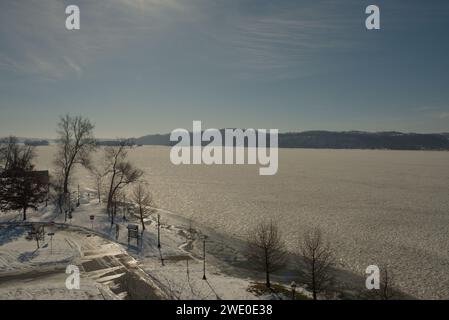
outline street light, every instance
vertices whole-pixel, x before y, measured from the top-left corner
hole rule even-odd
[[[94,223],[95,215],[90,215],[90,218],[89,216],[91,223],[91,227],[93,231]]]
[[[206,242],[207,236],[205,235],[202,237],[203,241],[203,280],[207,280],[206,275]]]
[[[292,294],[292,300],[295,300],[295,293],[297,285],[294,281],[291,282]]]
[[[46,234],[49,236],[50,236],[50,240],[51,254],[52,256],[52,243],[53,237],[55,234],[54,232],[50,232]]]
[[[76,206],[79,207],[80,205],[80,186],[78,183],[77,196],[77,201]]]
[[[159,250],[161,248],[160,239],[160,214],[158,214],[157,217],[157,222],[158,238],[158,246]]]

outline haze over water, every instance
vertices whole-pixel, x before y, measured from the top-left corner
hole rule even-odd
[[[130,159],[147,173],[145,177],[160,208],[172,211],[229,235],[244,239],[247,231],[258,221],[274,218],[280,225],[290,250],[294,251],[297,246],[297,240],[308,227],[320,226],[329,237],[335,249],[335,254],[340,266],[363,275],[366,267],[371,264],[391,264],[399,288],[417,297],[424,298],[449,298],[449,152],[415,151],[279,149],[279,170],[275,176],[258,176],[259,165],[186,165],[176,166],[170,163],[169,147],[143,146],[130,151]],[[55,147],[38,147],[38,169],[51,169]],[[80,186],[94,188],[85,170],[81,169],[76,174]]]

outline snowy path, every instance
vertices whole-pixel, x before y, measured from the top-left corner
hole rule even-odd
[[[35,249],[35,241],[27,241],[22,238],[11,243],[7,246],[2,246],[0,254],[4,271],[0,273],[0,298],[26,299],[36,297],[33,293],[40,292],[39,297],[44,299],[57,298],[123,299],[160,299],[164,297],[161,291],[147,275],[139,268],[136,260],[132,257],[119,245],[101,237],[83,228],[58,224],[53,227],[55,234],[52,245],[49,245],[48,237],[42,244],[40,249]],[[81,273],[80,290],[68,290],[65,286],[66,277],[65,268],[70,264],[79,266]],[[2,235],[9,230],[15,230],[21,232],[29,228],[29,223],[26,227],[21,224],[2,225]],[[34,253],[28,256],[29,261],[24,261],[18,253],[23,251]],[[62,251],[66,259],[57,260]],[[14,262],[19,259],[19,263]]]

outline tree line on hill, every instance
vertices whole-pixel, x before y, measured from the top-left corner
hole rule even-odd
[[[427,134],[394,132],[377,132],[373,133],[369,132],[353,131],[342,132],[322,131],[306,131],[300,132],[280,133],[278,137],[278,146],[281,148],[306,148],[329,149],[380,149],[403,150],[449,150],[449,134],[445,133]],[[177,143],[170,140],[170,134],[157,134],[155,135],[148,135],[135,139],[136,144],[141,145],[153,145],[172,146]],[[203,146],[209,143],[203,142]],[[224,129],[220,130],[223,135]]]
[[[300,148],[323,149],[379,149],[402,150],[449,150],[449,133],[431,133],[427,134],[413,133],[389,132],[373,132],[351,131],[342,132],[324,131],[306,131],[302,132],[296,132],[280,133],[278,137],[278,146],[281,148]],[[128,139],[128,143],[133,146],[149,145],[172,146],[178,142],[170,141],[170,134],[154,134],[145,136],[138,138],[132,138]],[[49,145],[49,140],[18,139],[28,146],[45,146]],[[119,146],[121,143],[121,139],[110,140],[100,139],[96,139],[96,146]],[[6,141],[8,138],[2,138],[0,143]],[[269,145],[269,135],[267,138],[267,145]],[[208,144],[208,142],[202,142],[203,146]],[[220,129],[221,133],[224,134],[224,129]],[[248,142],[245,139],[245,147]]]

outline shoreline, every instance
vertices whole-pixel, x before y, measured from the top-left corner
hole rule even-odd
[[[239,256],[244,259],[244,254],[246,242],[234,236],[216,231],[211,227],[204,226],[202,223],[194,222],[198,229],[198,235],[207,235],[208,241],[209,254],[213,256],[214,262],[217,268],[222,272],[227,275],[240,278],[249,278],[255,281],[264,281],[265,275],[247,266],[246,260],[238,260]],[[366,279],[362,276],[349,269],[344,269],[338,266],[333,268],[336,281],[336,285],[333,289],[340,299],[366,299],[368,294],[364,287]],[[297,273],[294,266],[294,261],[299,257],[292,252],[288,252],[289,261],[286,268],[278,272],[272,274],[273,281],[287,285],[293,281],[297,282],[300,285],[305,286],[301,281],[301,277],[296,275]],[[157,209],[169,215],[175,222],[178,221],[182,224],[175,227],[183,227],[187,233],[191,219],[184,218],[182,214],[163,209]],[[202,242],[196,238],[192,243],[192,249],[186,251],[196,255],[202,250]],[[396,289],[394,289],[399,299],[416,300],[414,296]],[[237,255],[237,259],[229,258],[229,251],[233,251]],[[214,246],[211,252],[210,247],[211,243]]]
[[[163,209],[156,209],[163,214],[161,225],[161,233],[164,244],[164,252],[180,250],[199,262],[202,262],[202,236],[207,235],[206,257],[208,268],[216,269],[225,276],[254,283],[264,281],[264,274],[255,270],[248,265],[244,254],[246,242],[234,236],[219,232],[210,227],[204,225],[175,212]],[[340,268],[337,266],[334,271],[336,281],[334,286],[330,292],[333,298],[340,299],[367,299],[362,289],[365,281],[363,277],[350,270]],[[67,228],[73,231],[84,232],[92,234],[119,245],[144,266],[146,259],[139,250],[134,251],[133,246],[127,248],[123,240],[118,241],[114,238],[111,230],[108,225],[107,215],[105,223],[92,229],[86,225],[74,223],[73,224],[56,222],[55,226],[63,229]],[[278,283],[288,287],[290,281],[296,281],[301,288],[305,286],[294,267],[295,255],[289,252],[289,261],[286,268],[272,274],[273,283]],[[57,214],[56,216],[39,217],[39,220],[35,220],[23,222],[16,221],[2,222],[1,225],[19,225],[24,226],[34,223],[50,222],[49,218],[62,218]],[[181,244],[171,241],[172,247],[167,247],[164,228],[171,232],[171,237],[175,235],[182,238]],[[155,233],[156,218],[153,214],[146,222],[147,230],[153,238]],[[417,299],[410,295],[397,291],[398,299]],[[74,216],[78,218],[79,214],[86,210],[82,208],[81,212],[74,211]],[[153,263],[157,263],[159,258],[152,255]],[[130,220],[125,223],[139,223],[136,221]],[[28,270],[26,274],[32,274],[32,270]],[[152,277],[150,270],[148,276]],[[194,234],[193,238],[188,236]]]

